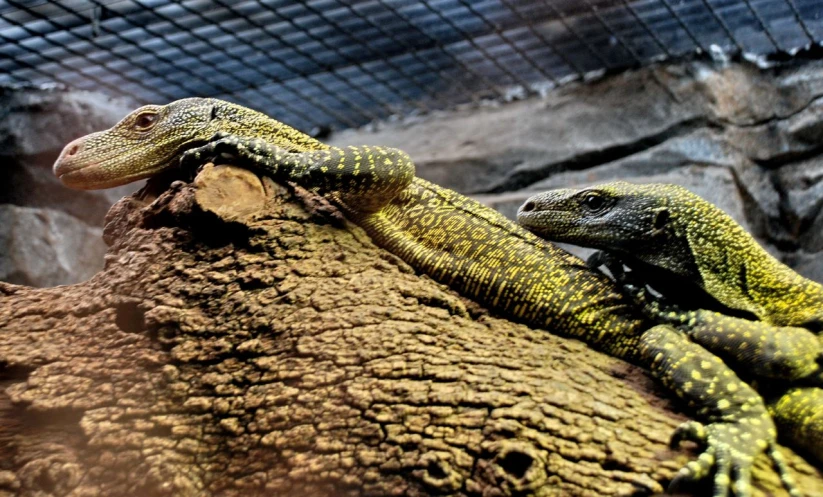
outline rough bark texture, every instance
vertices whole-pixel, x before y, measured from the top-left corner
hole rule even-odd
[[[580,343],[493,317],[384,252],[317,197],[284,188],[241,169],[206,166],[192,185],[177,182],[155,199],[151,192],[123,199],[111,209],[104,235],[110,245],[104,270],[83,284],[47,289],[0,285],[0,495],[192,496],[197,495],[646,495],[662,492],[662,486],[694,452],[668,450],[667,439],[684,416],[644,371],[591,350]],[[800,458],[788,453],[802,487],[811,495],[823,495],[823,477]],[[764,457],[756,474],[758,490],[784,495]]]

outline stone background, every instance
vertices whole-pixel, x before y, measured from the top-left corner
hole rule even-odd
[[[750,230],[770,251],[808,277],[823,280],[823,61],[802,61],[765,71],[747,64],[694,61],[649,67],[613,76],[594,83],[567,86],[542,98],[456,110],[334,133],[328,141],[333,144],[380,144],[403,148],[415,159],[420,176],[471,195],[511,216],[526,197],[537,191],[564,186],[579,186],[617,179],[641,182],[669,182],[683,185],[719,205]],[[64,189],[51,173],[51,165],[64,144],[81,135],[111,126],[137,105],[88,93],[51,89],[0,89],[0,153],[3,157],[0,182],[0,281],[37,286],[50,286],[84,281],[102,267],[105,248],[99,233],[103,217],[111,204],[140,185],[104,191],[80,192]]]
[[[107,190],[82,192],[66,189],[52,173],[53,162],[65,144],[76,138],[111,126],[136,107],[135,103],[85,91],[66,91],[58,88],[0,87],[0,204],[0,281],[43,287],[84,281],[102,268],[106,247],[101,237],[103,219],[110,206],[123,196],[136,190],[140,184]]]
[[[764,71],[747,64],[722,64],[694,61],[684,63],[660,65],[620,74],[592,84],[566,87],[538,100],[534,99],[480,109],[471,109],[336,134],[330,141],[336,145],[369,143],[404,148],[415,160],[419,176],[471,195],[514,218],[518,206],[533,193],[552,188],[587,185],[619,179],[635,182],[678,183],[720,206],[758,238],[773,254],[806,276],[823,282],[823,67],[823,62],[810,61]],[[572,252],[586,253],[571,246]]]

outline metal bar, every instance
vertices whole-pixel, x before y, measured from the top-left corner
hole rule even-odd
[[[750,0],[742,0],[749,10],[756,21],[760,26],[768,39],[777,51],[781,50],[779,45],[769,30],[765,22],[757,12],[749,1]]]
[[[612,67],[611,65],[589,41],[584,38],[574,29],[567,22],[565,13],[559,10],[554,4],[554,0],[544,0],[543,4],[550,8],[557,17],[558,21],[563,25],[565,29],[575,37],[581,44],[587,48],[589,52],[593,55],[600,61],[604,68],[608,68]]]
[[[631,5],[628,0],[621,0],[625,8],[630,14],[643,28],[650,36],[658,47],[662,50],[663,54],[668,58],[672,58],[672,55],[664,44]]]
[[[695,47],[705,52],[708,51],[701,44],[698,40],[696,36],[683,20],[680,15],[678,15],[669,2],[669,0],[660,0],[661,3],[672,16],[676,20],[680,26],[686,33],[692,41]]]
[[[285,58],[273,55],[266,52],[255,47],[256,52],[261,55],[271,62],[282,65],[301,77],[304,81],[312,83],[315,87],[328,94],[340,96],[338,92],[334,92],[331,88],[320,82],[311,79],[311,74],[304,71]],[[300,92],[301,97],[305,98],[311,103],[323,111],[334,116],[349,127],[357,127],[358,123],[354,122],[348,117],[338,112],[327,106],[324,106],[303,92]],[[253,26],[262,30],[266,34],[276,37],[276,35],[270,31],[269,27],[258,22],[250,17],[244,18]],[[216,1],[217,5],[227,9],[230,12],[238,16],[242,15],[235,8],[220,1]],[[345,98],[341,98],[356,110],[360,107]],[[375,119],[374,115],[360,113],[360,115],[368,119]],[[285,83],[284,79],[271,75],[275,78],[275,82],[280,82]],[[205,21],[210,22],[207,18],[199,15],[197,16]],[[335,78],[342,81],[342,77],[334,73]],[[255,46],[252,42],[248,46]],[[238,35],[237,39],[242,39]]]
[[[7,18],[6,22],[25,31],[31,37],[37,37],[47,42],[52,46],[63,50],[75,56],[85,59],[87,55],[70,47],[59,45],[33,31],[29,27]],[[78,73],[77,68],[69,65],[59,58],[39,52],[34,52],[27,48],[28,52],[58,65],[70,73],[74,74]],[[125,95],[125,93],[118,87],[93,76],[81,72],[84,77],[92,81],[96,84],[111,91],[116,95]],[[144,87],[142,82],[116,72],[104,64],[103,67],[114,76],[125,80],[142,88]],[[22,63],[32,69],[37,69],[37,66],[26,61],[21,60],[19,57],[11,57],[15,62]],[[159,95],[172,95],[162,90],[153,90]],[[4,36],[2,37],[10,43],[15,43]],[[49,79],[57,79],[57,77],[51,74]],[[67,81],[63,78],[58,78],[62,81]],[[46,20],[52,25],[51,21]]]
[[[502,65],[483,48],[476,43],[471,35],[457,25],[432,6],[427,2],[422,2],[421,5],[434,14],[451,28],[461,33],[465,36],[465,41],[481,54],[496,67],[510,78],[512,82],[523,87],[525,91],[529,92],[529,85]]]
[[[646,64],[648,55],[671,58],[681,54],[680,47],[691,50],[680,29],[698,50],[710,51],[715,41],[726,50],[741,52],[753,42],[759,54],[792,49],[806,42],[818,43],[806,3],[793,0],[754,0],[732,3],[728,0],[591,0],[560,2],[553,0],[307,0],[298,3],[285,0],[75,0],[67,2],[13,0],[1,6],[0,68],[7,83],[53,81],[108,93],[169,100],[193,94],[226,98],[251,106],[279,106],[285,116],[310,126],[340,125],[354,127],[391,114],[413,110],[428,111],[490,96],[505,98],[511,88],[534,94],[538,83],[557,86],[571,78],[585,79],[593,71]],[[736,38],[744,29],[755,37]]]
[[[417,27],[413,21],[399,10],[386,3],[385,7],[402,19],[419,34],[425,37],[436,46],[454,62],[458,67],[482,81],[486,84],[487,88],[491,89],[498,97],[504,97],[505,93],[501,91],[493,82],[464,63],[448,51],[447,47],[442,44],[435,38]]]
[[[793,0],[786,0],[786,2],[790,8],[795,19],[811,43],[815,43],[815,39],[808,28],[808,27],[802,19],[798,9]]]
[[[125,39],[117,33],[106,28],[107,32],[111,33],[115,38],[136,48],[148,55],[167,62],[208,87],[219,89],[229,95],[233,93],[233,89],[207,81],[188,69],[180,66],[171,59],[146,49],[137,44]],[[131,64],[130,60],[110,50],[93,39],[79,36],[72,32],[72,28],[58,24],[54,21],[45,17],[41,14],[24,7],[18,7],[22,10],[35,17],[43,20],[53,26],[57,26],[76,37],[87,42],[101,50],[112,54],[121,60]],[[168,76],[143,66],[143,70],[165,81],[175,88],[180,88],[182,83],[176,80],[172,80]],[[132,81],[142,88],[146,88],[144,83],[119,72],[118,76],[124,79]],[[58,4],[62,11],[86,21],[80,14]],[[166,99],[175,100],[181,96],[161,90],[156,92],[164,95]],[[241,101],[245,104],[250,105],[250,103],[234,95],[235,99]],[[172,47],[177,45],[164,38]],[[63,47],[64,49],[68,49],[67,45]],[[100,8],[99,2],[95,2]]]
[[[531,22],[524,17],[508,0],[500,0],[503,5],[510,11],[521,21],[531,34],[547,45],[553,53],[563,60],[566,65],[574,72],[576,72],[578,77],[581,79],[585,79],[585,74],[583,70],[560,50],[558,49],[556,44],[544,36],[539,31],[535,30]]]
[[[328,16],[320,10],[313,7],[310,2],[304,2],[303,7],[312,12],[320,18],[335,26],[336,30],[344,34],[364,48],[368,49],[371,53],[377,56],[384,63],[396,71],[408,78],[410,75],[406,73],[403,69],[392,62],[391,57],[384,53],[381,57],[370,44],[364,40],[355,32],[351,30],[343,30],[327,17]],[[416,106],[422,110],[429,110],[420,101],[411,101],[407,98],[402,96],[402,90],[395,88],[393,92],[405,103]],[[370,75],[376,80],[382,82],[385,86],[394,88],[394,83],[378,77],[375,72],[371,72]],[[415,87],[424,93],[429,93],[429,89],[425,86],[420,85],[412,79],[406,79],[413,82]],[[354,13],[350,6],[346,6],[349,12]],[[345,55],[338,50],[335,52],[342,56]],[[365,70],[361,63],[357,63],[358,66]]]
[[[301,118],[315,124],[323,124],[314,117],[290,103],[262,91],[259,84],[247,82],[240,79],[233,74],[218,65],[212,64],[205,60],[202,55],[194,52],[182,45],[171,41],[149,25],[142,28],[162,37],[164,41],[197,60],[214,71],[224,75],[237,82],[241,85],[239,89],[232,89],[220,84],[222,91],[236,99],[241,98],[236,96],[238,90],[251,90],[266,99],[273,99]],[[152,9],[147,9],[155,18],[168,22],[173,26],[186,32],[218,53],[222,53],[232,60],[238,60],[223,47],[217,45],[208,38],[202,36],[191,30],[188,30],[177,21]],[[198,18],[208,22],[206,18],[200,13],[191,9],[183,3],[176,4]],[[262,75],[258,68],[253,67],[238,59],[239,64]],[[133,0],[139,5],[145,8],[145,4],[140,0]],[[249,101],[244,99],[244,104],[251,107],[255,106]],[[325,106],[319,106],[320,110],[326,111]],[[226,33],[232,36],[236,36],[231,33]]]
[[[125,95],[125,93],[119,88],[100,80],[94,76],[83,73],[82,71],[67,65],[61,60],[44,54],[36,53],[26,49],[29,53],[33,54],[67,69],[66,73],[78,75],[79,77],[88,79],[92,85],[109,89],[115,95]],[[48,80],[56,80],[68,86],[75,86],[71,81],[66,79],[62,74],[57,74],[49,73],[43,70],[38,66],[18,57],[13,57],[12,60],[34,72],[42,75]],[[12,43],[14,41],[0,34],[0,39],[5,43]],[[11,77],[17,77],[12,72]],[[14,23],[12,24],[18,27],[22,27]]]
[[[204,78],[186,67],[181,66],[173,59],[143,48],[133,42],[124,39],[116,32],[103,26],[102,27],[119,39],[138,48],[143,52],[169,63],[178,68],[191,77],[204,82],[216,90],[202,96],[217,97],[227,96],[242,104],[251,107],[255,106],[252,101],[236,95],[236,90]],[[200,56],[189,51],[182,45],[171,40],[147,26],[139,26],[126,16],[121,16],[122,20],[132,26],[143,29],[149,33],[155,33],[171,46],[202,61]],[[279,103],[285,107],[297,117],[305,120],[311,124],[318,124],[317,118],[307,114],[297,107],[284,100],[275,98]],[[101,7],[99,0],[90,0]],[[155,14],[155,17],[161,20],[165,17]],[[222,74],[231,75],[230,73],[220,70]],[[241,85],[245,83],[235,78]],[[250,85],[246,87],[257,90]],[[258,90],[258,93],[265,95]]]
[[[341,76],[332,68],[318,60],[314,55],[306,52],[296,45],[285,41],[276,33],[271,31],[270,27],[244,15],[246,21],[276,39],[305,56],[320,68],[353,91],[362,95],[369,100],[377,102],[373,97],[364,93],[362,89],[355,86],[347,79]],[[353,108],[362,116],[369,120],[378,120],[378,116],[364,109],[354,101],[327,86],[319,81],[312,82],[326,93],[333,95]],[[277,62],[288,67],[307,81],[311,81],[311,74],[298,68],[291,62],[282,57],[274,56],[262,50],[257,51],[269,60]],[[237,16],[244,16],[231,3],[227,3],[220,0],[215,0],[216,4],[226,9]],[[279,19],[284,19],[300,31],[300,28],[277,12],[267,8],[265,11],[277,15]],[[350,124],[351,127],[357,127],[359,124]],[[351,123],[351,119],[345,118]],[[326,109],[329,107],[320,107]]]
[[[402,45],[410,52],[407,52],[419,62],[425,65],[432,71],[449,80],[463,87],[466,92],[470,94],[472,93],[469,87],[464,84],[460,79],[452,77],[451,75],[432,64],[424,57],[420,57],[418,49],[401,38],[386,30],[368,16],[356,11],[352,6],[345,4],[345,8],[362,19],[368,22],[371,26],[380,31],[382,35],[390,39],[394,42]],[[433,91],[429,93],[436,101],[438,98],[437,94]]]
[[[78,57],[86,59],[88,55],[78,51],[68,46],[56,44],[46,37],[36,33],[26,26],[7,19],[7,21],[28,33],[32,37],[36,37],[47,42],[52,46],[61,49]],[[46,22],[51,26],[58,26],[56,23],[36,12],[32,12],[25,6],[19,5],[19,2],[10,1],[9,3],[18,9],[26,13]],[[42,58],[58,64],[72,74],[77,72],[77,68],[68,65],[58,58],[41,53],[35,54]],[[143,88],[145,88],[144,83],[127,75],[116,72],[105,65],[103,65],[111,74],[117,77]],[[88,75],[85,76],[118,95],[127,95],[118,87]],[[162,90],[155,89],[154,92],[167,98],[174,98],[173,94]],[[19,58],[14,59],[19,62]]]
[[[458,0],[458,2],[479,18],[488,26],[492,28],[498,36],[499,36],[524,60],[528,62],[531,66],[552,82],[557,87],[559,84],[558,80],[552,75],[539,66],[526,52],[517,47],[516,43],[507,36],[504,29],[496,23],[487,19],[484,15],[473,7],[470,2],[463,0]]]
[[[363,89],[355,86],[348,80],[337,75],[332,68],[318,59],[310,52],[303,49],[299,46],[281,38],[280,41],[314,62],[320,67],[326,67],[329,74],[334,74],[343,83],[355,92],[360,94],[368,100],[373,101],[382,107],[388,113],[394,113],[394,110],[384,102],[375,98],[373,94],[366,93]],[[291,17],[285,16],[279,12],[277,8],[270,8],[266,7],[266,10],[276,15],[282,20],[329,50],[344,56],[349,63],[363,69],[359,64],[348,56],[330,46],[326,41],[307,30],[302,29]],[[373,121],[380,118],[376,115],[372,114],[364,109],[363,112],[373,115]],[[355,102],[349,102],[356,106]],[[221,5],[226,5],[222,1]]]
[[[599,13],[599,8],[589,0],[582,0],[587,5],[594,16],[598,21],[609,33],[629,54],[635,61],[636,64],[642,64],[642,61],[638,54],[624,40],[607,24]]]
[[[114,52],[107,47],[102,45],[93,39],[76,35],[71,27],[59,24],[54,20],[49,18],[38,12],[34,12],[30,8],[18,5],[19,2],[10,1],[9,3],[14,5],[22,11],[53,26],[63,30],[78,39],[86,42],[94,46],[98,49],[111,54],[119,60],[131,65],[131,61],[127,58]],[[159,78],[168,83],[172,87],[176,88],[180,87],[180,82],[171,79],[166,75],[149,68],[142,67],[142,70],[155,77]],[[131,77],[121,72],[116,72],[118,76],[143,88],[147,88],[143,81]],[[61,11],[74,16],[85,23],[87,21],[80,14],[65,7],[59,4],[54,4],[61,9]],[[128,43],[146,53],[153,56],[156,55],[120,37],[115,33],[111,33],[119,40]],[[156,93],[164,94],[165,98],[174,99],[179,98],[179,95],[167,92],[164,90],[160,90]],[[59,47],[69,51],[68,45],[63,45]],[[88,54],[79,54],[79,56],[88,59]],[[191,76],[197,78],[196,74],[190,73]],[[203,83],[208,84],[205,80],[200,79]],[[166,60],[169,64],[173,61]]]
[[[735,47],[739,53],[743,53],[744,50],[723,19],[709,2],[709,0],[700,0],[709,11],[711,13],[715,20]]]

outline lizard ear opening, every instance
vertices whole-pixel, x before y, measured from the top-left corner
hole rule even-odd
[[[809,329],[813,332],[818,334],[823,332],[823,319],[813,319],[810,321],[808,321],[802,324],[802,327]],[[818,357],[818,361],[823,368],[823,355]]]
[[[670,214],[668,209],[663,209],[659,210],[655,213],[655,217],[653,225],[656,230],[660,230],[664,228],[668,223],[670,219]]]

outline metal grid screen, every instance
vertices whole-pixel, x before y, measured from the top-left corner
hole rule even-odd
[[[447,107],[487,98],[516,98],[543,91],[563,83],[658,60],[702,52],[760,56],[795,53],[799,49],[815,46],[823,39],[823,2],[817,0],[353,0],[263,1],[70,0],[57,2],[0,2],[0,84],[59,82],[71,87],[133,97],[142,103],[161,103],[188,96],[214,96],[254,107],[304,130],[358,126],[375,119]]]

